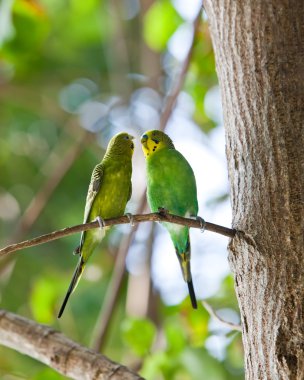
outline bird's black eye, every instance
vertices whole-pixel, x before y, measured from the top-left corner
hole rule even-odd
[[[158,140],[154,138],[151,140],[153,141],[157,144],[159,144],[159,140]]]
[[[129,136],[127,135],[125,135],[125,139],[128,140],[129,138]]]

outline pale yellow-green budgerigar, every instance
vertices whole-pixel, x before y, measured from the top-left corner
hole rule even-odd
[[[197,216],[198,211],[197,192],[195,177],[192,168],[182,154],[176,150],[172,141],[169,136],[158,130],[146,131],[142,136],[141,141],[144,154],[146,158],[147,182],[147,194],[148,202],[152,212],[157,212],[159,208],[163,208],[173,214],[184,217]],[[197,303],[192,281],[190,266],[190,248],[189,227],[168,223],[162,223],[168,231],[175,248],[185,282],[187,283],[190,297],[193,308],[197,309]]]
[[[102,219],[114,218],[123,215],[127,203],[131,196],[132,190],[131,178],[132,172],[132,157],[134,149],[133,137],[127,133],[119,133],[112,138],[109,143],[103,159],[93,170],[86,200],[84,216],[84,223],[95,220],[99,221],[102,228]],[[59,312],[58,319],[62,315],[69,297],[77,285],[86,263],[96,247],[101,241],[104,236],[104,229],[92,229],[82,233],[79,246],[75,251],[80,257],[69,287]]]

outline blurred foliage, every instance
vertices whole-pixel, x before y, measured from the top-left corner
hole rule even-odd
[[[154,116],[158,113],[168,90],[179,74],[181,62],[168,49],[169,41],[180,28],[189,23],[180,12],[174,1],[128,0],[119,1],[93,0],[1,0],[0,5],[0,197],[0,244],[21,240],[79,223],[82,219],[84,201],[92,168],[102,157],[108,139],[120,128],[133,128],[138,135],[147,127],[145,116],[148,111],[149,128],[158,126],[151,124]],[[212,331],[209,316],[201,306],[198,311],[190,310],[188,299],[179,306],[167,306],[158,300],[154,306],[153,313],[135,317],[126,313],[127,282],[124,282],[123,290],[119,295],[118,305],[113,316],[104,353],[111,358],[129,366],[140,361],[140,373],[148,379],[182,379],[235,380],[243,378],[241,334],[231,334],[226,330],[220,332]],[[0,262],[0,295],[1,307],[55,327],[82,344],[89,345],[97,318],[110,278],[119,244],[129,229],[117,228],[109,233],[89,265],[81,284],[73,296],[63,318],[57,322],[56,315],[77,259],[70,254],[77,244],[78,236],[72,236],[24,251]],[[207,25],[203,20],[198,32],[192,60],[184,87],[194,105],[192,117],[205,134],[216,127],[216,122],[207,116],[204,106],[204,99],[208,90],[217,84],[211,43]],[[0,379],[19,379],[52,380],[65,378],[40,363],[1,346],[0,351]],[[36,201],[40,189],[67,162],[68,152],[78,144],[82,147],[73,162],[33,223],[27,219],[28,227],[20,223],[31,202]],[[230,275],[223,282],[217,295],[211,302],[218,309],[237,311],[232,279]],[[217,356],[208,347],[208,338],[220,334],[224,340],[223,354]],[[137,203],[140,192],[135,185],[133,203]],[[91,132],[93,138],[88,142],[83,131]],[[138,113],[139,104],[146,107]]]
[[[179,15],[170,1],[158,1],[153,4],[145,14],[144,23],[144,37],[147,44],[153,49],[161,51],[165,49],[168,41],[174,32],[181,23],[182,19]]]
[[[150,351],[156,332],[156,328],[152,322],[147,319],[128,318],[123,321],[121,327],[122,337],[128,347],[132,349],[134,353],[140,357],[147,355]]]

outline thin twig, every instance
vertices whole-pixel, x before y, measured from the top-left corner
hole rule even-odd
[[[123,280],[125,276],[125,262],[128,251],[132,243],[138,228],[138,224],[136,224],[129,235],[125,237],[123,241],[120,245],[117,253],[113,272],[105,294],[106,294],[105,299],[103,303],[94,329],[92,343],[91,347],[97,351],[101,351],[105,344],[107,335],[109,331],[109,326],[111,322],[113,313],[118,302],[120,292],[122,288]],[[138,210],[141,214],[145,208],[146,202],[147,201],[143,193]]]
[[[41,186],[37,193],[35,195],[27,208],[19,219],[14,231],[6,243],[7,245],[23,239],[28,232],[39,217],[44,208],[54,192],[67,172],[85,148],[87,143],[92,138],[92,133],[88,132],[82,132],[78,132],[79,137],[75,143],[69,148],[58,165],[52,165],[51,169],[49,169],[50,175]],[[5,259],[1,260],[0,269],[0,277],[6,271],[7,267],[11,265],[11,257],[7,256]],[[48,166],[51,160],[52,154],[51,152],[48,159],[44,164],[44,166]],[[57,152],[59,143],[58,143],[53,152]],[[71,122],[65,125],[69,128]]]
[[[109,330],[109,325],[111,321],[111,317],[117,304],[123,281],[125,272],[125,259],[136,233],[137,228],[135,227],[124,243],[119,248],[114,267],[113,275],[112,276],[106,292],[106,298],[102,306],[94,331],[92,345],[97,350],[101,350],[106,341],[106,335]],[[189,50],[181,71],[181,73],[176,84],[167,95],[165,106],[160,117],[160,130],[164,130],[175,106],[177,98],[183,85],[190,62],[196,34],[199,26],[201,12],[200,11],[194,22],[194,28],[193,39]],[[145,191],[144,190],[140,204],[136,212],[137,214],[141,214],[144,210],[146,203]]]
[[[107,336],[109,332],[109,326],[113,318],[113,314],[119,299],[120,292],[126,272],[125,267],[125,259],[128,252],[129,247],[134,238],[136,230],[138,225],[136,225],[129,235],[126,236],[119,247],[112,275],[106,291],[104,299],[92,336],[91,348],[98,352],[102,352],[105,345]]]
[[[241,325],[235,324],[231,322],[225,320],[218,316],[218,315],[215,311],[206,301],[202,301],[202,304],[210,315],[227,327],[228,327],[231,329],[236,330],[242,332],[242,328]]]
[[[55,166],[51,172],[51,174],[42,185],[40,189],[32,200],[20,219],[17,225],[16,230],[10,239],[10,242],[20,240],[31,228],[40,215],[48,201],[60,183],[62,179],[85,148],[87,143],[92,137],[92,133],[86,131],[81,134],[79,139],[70,148],[65,154],[59,164]]]
[[[11,253],[15,251],[49,242],[60,238],[66,236],[100,227],[98,221],[91,222],[70,227],[59,230],[28,240],[18,243],[9,245],[1,249],[0,250],[0,257]],[[166,222],[201,229],[201,222],[198,220],[161,212],[161,213],[138,214],[133,216],[133,221],[138,223],[150,221],[155,222]],[[211,223],[205,221],[204,229],[213,232],[232,238],[235,236],[236,230]],[[121,224],[126,224],[130,223],[128,216],[124,215],[123,216],[104,220],[104,226],[106,227]]]
[[[106,357],[76,343],[57,331],[47,326],[39,324],[25,318],[4,310],[0,310],[0,344],[13,349],[19,352],[29,356],[47,365],[62,374],[76,380],[96,379],[97,380],[138,380],[142,379],[141,377],[124,366],[118,363],[113,362]]]
[[[201,6],[199,11],[193,23],[193,34],[191,44],[187,55],[184,62],[176,84],[169,93],[166,98],[166,103],[161,115],[160,124],[160,130],[164,130],[171,115],[175,107],[177,98],[180,93],[184,83],[186,75],[188,71],[192,56],[198,30],[201,20],[201,13],[203,8]]]
[[[155,233],[154,233],[156,225],[155,223],[151,223],[148,229],[145,230],[149,231],[144,244],[142,244],[141,254],[140,255],[144,261],[140,266],[140,273],[133,274],[132,271],[128,273],[128,279],[126,299],[126,314],[132,316],[143,318],[147,318],[154,322],[154,320],[147,315],[150,310],[150,299],[153,292],[151,292],[152,283],[151,282],[151,268],[150,264],[152,255],[155,237]],[[153,308],[153,313],[158,311]]]

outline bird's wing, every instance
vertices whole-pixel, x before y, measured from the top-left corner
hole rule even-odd
[[[102,163],[96,165],[92,173],[91,179],[87,195],[85,208],[84,217],[84,223],[87,223],[90,212],[95,198],[100,189],[102,183],[102,179],[104,170]]]
[[[129,201],[132,195],[132,183],[130,180],[130,185],[128,198],[127,201]]]
[[[86,201],[83,223],[87,223],[89,218],[90,212],[94,201],[101,187],[104,169],[102,162],[101,164],[96,165],[92,173],[91,179],[88,190]],[[80,243],[79,245],[74,251],[75,254],[80,254],[83,245],[86,232],[87,231],[83,231],[81,235]]]

